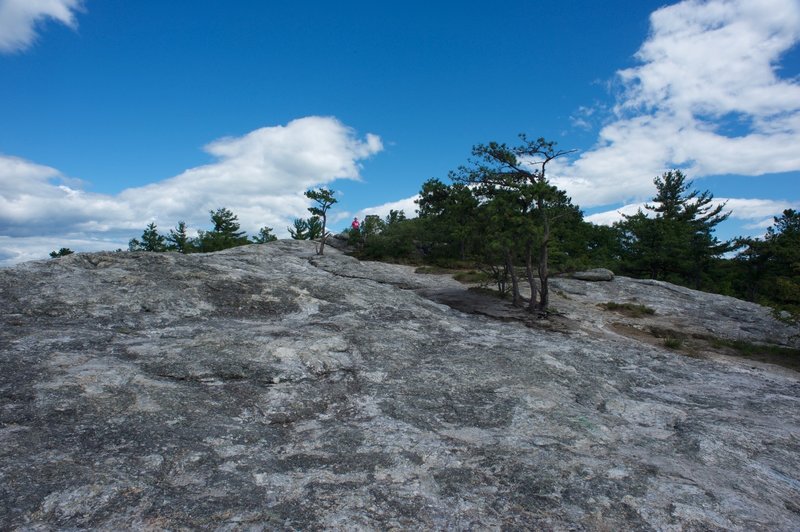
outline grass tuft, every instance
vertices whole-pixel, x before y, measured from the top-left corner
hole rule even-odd
[[[681,339],[673,337],[668,337],[664,339],[664,346],[668,348],[668,349],[679,350],[683,347],[683,342]]]

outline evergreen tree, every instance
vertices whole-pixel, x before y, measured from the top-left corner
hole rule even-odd
[[[179,221],[175,229],[170,229],[169,233],[166,237],[167,247],[170,250],[185,254],[191,252],[191,239],[188,237],[186,223],[183,221]]]
[[[748,299],[770,305],[791,313],[795,319],[800,319],[800,212],[792,209],[783,210],[782,216],[774,218],[774,224],[768,229],[764,239],[742,238],[738,240],[739,246],[745,248],[737,254],[736,262],[742,266],[743,272],[741,276],[745,285],[739,289]]]
[[[406,220],[406,216],[403,210],[397,210],[391,209],[385,220],[387,226]]]
[[[725,204],[713,205],[713,195],[708,191],[691,190],[691,184],[680,170],[673,170],[654,180],[657,191],[652,204],[645,205],[645,209],[654,215],[648,216],[641,209],[635,215],[627,216],[617,226],[622,235],[623,267],[632,273],[694,286],[701,289],[714,260],[731,249],[730,243],[718,241],[713,235],[714,228],[731,214],[722,212]]]
[[[521,145],[513,147],[494,142],[473,147],[472,154],[475,159],[467,166],[461,166],[457,172],[451,172],[451,177],[454,181],[476,185],[479,194],[485,198],[503,197],[502,204],[506,211],[509,223],[516,225],[521,232],[520,239],[512,243],[504,252],[507,262],[511,262],[518,253],[524,256],[527,277],[531,286],[530,310],[546,311],[549,304],[549,257],[553,222],[550,207],[568,198],[555,187],[550,185],[546,177],[546,167],[553,160],[571,152],[557,149],[554,142],[540,138],[535,141],[528,140],[525,134],[520,134]],[[535,267],[538,280],[538,302],[536,297],[537,288],[533,283]],[[519,300],[519,294],[514,293],[515,302]],[[513,263],[508,269],[514,273]]]
[[[56,251],[51,251],[49,254],[51,258],[56,258],[66,256],[74,253],[71,249],[63,247]]]
[[[426,236],[431,248],[452,258],[465,259],[472,250],[470,244],[474,244],[476,237],[481,232],[475,223],[479,199],[470,188],[460,182],[449,186],[436,179],[432,179],[423,183],[419,199],[415,201],[419,206],[418,213],[419,217],[426,221],[427,227]]]
[[[322,238],[324,230],[323,224],[319,216],[311,216],[306,220],[307,234],[307,238],[310,240],[314,240]]]
[[[200,231],[198,239],[198,247],[201,252],[212,252],[248,244],[250,243],[244,232],[240,230],[240,226],[238,222],[238,217],[229,210],[225,208],[220,208],[215,211],[210,211],[211,219],[214,226],[213,231]]]
[[[385,221],[380,218],[380,216],[373,214],[371,214],[364,217],[361,227],[362,239],[367,240],[380,234],[384,231],[387,225]]]
[[[278,240],[277,236],[272,233],[273,228],[265,226],[260,229],[258,234],[252,238],[253,242],[260,244],[266,243]]]
[[[299,218],[295,218],[293,221],[293,227],[287,227],[291,238],[295,240],[309,240],[309,231],[308,224],[307,220]]]
[[[359,256],[366,259],[414,261],[419,259],[417,245],[421,234],[420,225],[421,220],[417,218],[413,219],[406,219],[402,211],[393,211],[384,219],[377,215],[367,215],[364,219],[358,236],[363,239],[360,243],[361,247]]]
[[[326,228],[327,216],[327,212],[332,205],[338,202],[333,196],[333,191],[325,188],[319,188],[316,190],[306,190],[305,196],[315,202],[315,206],[308,208],[308,211],[313,215],[321,218],[322,222],[321,233],[319,237],[321,240],[317,252],[319,255],[323,255],[325,243],[327,236]]]
[[[134,238],[129,241],[129,251],[135,251],[162,252],[167,251],[166,240],[164,236],[159,234],[155,222],[151,222],[144,230],[140,241]]]

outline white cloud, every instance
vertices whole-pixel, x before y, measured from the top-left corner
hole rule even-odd
[[[209,227],[209,211],[225,206],[237,215],[243,229],[253,235],[264,225],[272,227],[278,236],[289,236],[285,229],[293,217],[307,217],[309,202],[302,193],[309,188],[328,184],[336,179],[360,180],[360,162],[382,150],[381,138],[371,134],[360,140],[353,130],[332,117],[307,117],[292,121],[284,126],[265,127],[239,137],[222,138],[205,147],[217,160],[207,165],[186,170],[177,176],[142,187],[127,189],[116,195],[95,194],[64,184],[67,180],[55,169],[8,156],[0,156],[0,235],[7,237],[0,242],[0,252],[13,257],[0,258],[0,265],[18,262],[59,247],[71,247],[68,242],[111,241],[113,248],[125,247],[128,239],[139,234],[147,223],[155,221],[163,233],[180,220],[186,221],[190,230]],[[39,237],[48,237],[46,246],[39,241]],[[30,253],[18,249],[26,243]]]
[[[177,176],[162,182],[122,192],[118,197],[149,219],[157,217],[174,220],[183,216],[186,221],[205,224],[208,211],[224,205],[235,211],[243,222],[243,228],[255,230],[265,224],[283,231],[287,218],[306,215],[307,200],[302,193],[309,188],[327,184],[336,179],[360,180],[360,161],[382,151],[381,139],[370,133],[363,140],[358,138],[353,130],[332,117],[307,117],[291,121],[288,125],[260,128],[241,137],[220,139],[209,144],[205,150],[219,159],[215,163],[187,170]],[[245,225],[245,219],[259,226]],[[200,214],[199,220],[188,213]]]
[[[624,90],[616,107],[616,119],[602,128],[596,146],[571,162],[559,161],[551,167],[554,183],[566,190],[578,204],[586,207],[644,199],[651,193],[652,179],[668,168],[682,168],[692,178],[723,174],[756,175],[800,170],[800,87],[797,79],[781,79],[778,75],[781,56],[800,41],[800,4],[795,0],[709,0],[687,0],[661,9],[651,14],[651,33],[636,55],[640,65],[618,72]]]
[[[712,205],[725,204],[723,212],[731,212],[730,219],[740,221],[736,224],[741,229],[750,230],[752,236],[762,235],[765,229],[773,224],[773,218],[780,215],[786,209],[800,209],[800,201],[792,202],[788,201],[763,199],[725,198],[714,198]],[[623,215],[633,215],[641,208],[647,215],[648,211],[644,208],[646,202],[639,202],[625,205],[617,209],[592,214],[585,217],[586,221],[599,225],[610,225],[623,219]],[[730,225],[730,222],[722,222]]]
[[[24,50],[33,44],[37,36],[36,31],[37,27],[43,20],[53,19],[72,28],[76,27],[75,13],[82,8],[82,0],[0,0],[0,52],[12,52]]]
[[[418,205],[414,202],[420,198],[419,194],[411,197],[380,205],[363,209],[354,214],[362,221],[368,215],[377,215],[385,219],[391,210],[403,211],[407,218],[415,218],[417,214]]]
[[[640,209],[645,211],[645,202],[641,202],[639,203],[627,204],[617,209],[596,213],[585,217],[585,221],[598,225],[613,225],[614,223],[623,219],[623,215],[635,215]]]
[[[128,239],[110,239],[63,236],[57,239],[50,237],[40,237],[34,236],[17,238],[0,235],[0,266],[7,266],[21,262],[46,258],[51,251],[56,251],[63,247],[76,251],[112,251],[118,249],[127,249]]]
[[[774,224],[774,217],[779,217],[785,209],[800,209],[800,201],[791,202],[787,201],[762,199],[750,199],[732,198],[730,199],[717,199],[716,201],[723,202],[727,202],[726,209],[732,211],[731,218],[745,222],[742,226],[743,229],[750,231],[750,236],[759,236],[763,234],[765,229]]]

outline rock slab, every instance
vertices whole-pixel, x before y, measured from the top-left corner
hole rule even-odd
[[[587,281],[612,281],[614,278],[614,274],[611,270],[603,268],[597,268],[585,271],[574,272],[571,277],[578,280]]]
[[[0,524],[3,530],[100,529],[177,529],[256,530],[290,529],[797,530],[800,524],[800,384],[795,376],[683,356],[621,336],[591,333],[591,328],[562,333],[463,313],[419,295],[451,280],[417,275],[408,267],[359,262],[330,248],[318,258],[311,243],[282,241],[205,255],[134,253],[77,254],[0,270]],[[565,292],[577,281],[561,281]]]

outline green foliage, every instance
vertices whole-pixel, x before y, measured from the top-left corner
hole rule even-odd
[[[318,230],[318,236],[311,236],[308,238],[320,238],[321,240],[317,252],[321,256],[324,252],[325,241],[328,235],[326,230],[327,218],[327,213],[329,209],[333,204],[337,203],[337,199],[333,197],[333,191],[325,188],[319,188],[316,190],[306,190],[305,196],[317,204],[307,209],[315,217],[321,218],[321,226]],[[310,234],[316,234],[316,228],[312,228],[309,219],[308,229]]]
[[[272,233],[273,228],[265,226],[259,230],[258,234],[252,237],[252,241],[258,244],[262,244],[278,240],[277,236]]]
[[[651,216],[640,210],[615,226],[621,234],[621,264],[623,272],[686,285],[699,289],[709,285],[709,273],[716,259],[732,248],[728,242],[719,242],[713,235],[714,228],[731,214],[722,212],[725,204],[713,206],[713,195],[709,192],[690,191],[691,184],[679,170],[667,172],[653,181],[658,192],[653,199],[654,204],[644,206]]]
[[[683,346],[683,342],[680,338],[672,337],[666,337],[663,342],[664,346],[669,349],[676,350],[680,350]]]
[[[220,208],[215,211],[210,211],[211,218],[214,228],[210,231],[200,231],[197,241],[196,247],[201,252],[213,252],[248,244],[250,243],[244,231],[240,231],[240,226],[238,222],[238,217],[229,210],[225,208]]]
[[[480,283],[484,284],[492,281],[486,272],[470,269],[472,270],[461,271],[454,274],[453,278],[458,281],[467,284],[476,284]]]
[[[307,219],[303,219],[297,218],[293,220],[293,227],[287,227],[288,230],[292,239],[299,240],[313,240],[321,238],[323,233],[323,224],[318,216],[313,216]]]
[[[322,222],[319,216],[314,215],[307,219],[306,223],[308,239],[311,240],[322,238],[325,230]]]
[[[308,209],[311,214],[324,218],[329,208],[339,200],[333,197],[334,192],[325,188],[319,188],[316,190],[308,190],[304,193],[306,197],[316,202],[316,205],[309,208]]]
[[[365,217],[360,228],[361,237],[366,242],[371,240],[375,237],[383,232],[387,228],[387,223],[385,222],[377,215],[372,214]]]
[[[419,206],[419,217],[425,221],[428,249],[436,255],[463,259],[474,253],[479,232],[476,217],[479,200],[472,189],[461,183],[448,186],[435,178],[424,183],[420,192],[420,198],[416,201]]]
[[[134,238],[129,241],[129,251],[135,251],[162,252],[167,251],[166,240],[164,236],[159,234],[155,222],[151,222],[145,229],[142,234],[141,241]]]
[[[291,238],[295,240],[308,240],[308,224],[306,220],[299,218],[295,218],[293,221],[293,227],[287,227]]]
[[[423,221],[417,218],[409,219],[399,215],[389,215],[385,221],[376,215],[370,215],[366,216],[359,232],[359,248],[357,255],[361,258],[373,260],[377,259],[404,262],[419,262],[421,257],[416,245]]]
[[[764,239],[741,238],[737,240],[740,251],[736,257],[735,261],[741,275],[736,285],[737,291],[742,293],[748,299],[770,305],[779,310],[789,312],[793,320],[800,320],[800,212],[787,208],[780,217],[775,217],[773,225],[768,229]]]
[[[555,220],[571,209],[570,200],[564,193],[549,183],[546,177],[546,167],[549,162],[570,152],[555,148],[557,143],[540,138],[534,141],[520,134],[521,145],[513,147],[494,142],[474,146],[470,162],[449,175],[457,183],[471,184],[487,210],[485,220],[489,245],[486,250],[494,262],[501,256],[512,285],[511,291],[514,304],[520,304],[519,285],[514,266],[515,261],[524,260],[527,281],[531,289],[530,310],[546,311],[549,304],[549,277],[551,242]],[[574,213],[580,218],[580,213],[573,208]]]
[[[390,225],[401,222],[407,219],[404,210],[393,210],[392,208],[386,218],[386,225]]]
[[[56,258],[65,256],[75,253],[70,249],[65,247],[61,247],[58,251],[51,251],[49,254],[51,258]]]
[[[186,223],[183,221],[179,221],[175,229],[170,229],[169,233],[166,237],[167,249],[171,251],[176,251],[183,254],[190,253],[193,247],[193,244],[190,238],[188,237]]]

